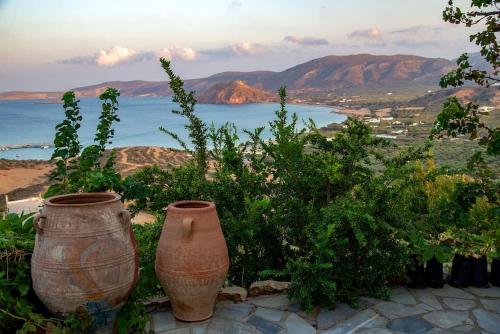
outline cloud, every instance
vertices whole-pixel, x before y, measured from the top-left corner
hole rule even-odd
[[[57,63],[63,64],[70,65],[90,65],[95,64],[95,56],[77,56],[79,57],[75,57],[62,60]]]
[[[57,63],[69,65],[93,65],[105,67],[111,67],[123,64],[132,64],[154,60],[161,56],[169,59],[180,59],[186,61],[192,61],[196,60],[198,55],[192,48],[186,47],[180,47],[176,46],[162,49],[158,51],[144,51],[138,52],[129,48],[119,46],[115,46],[107,50],[101,50],[93,55],[89,56],[79,56],[62,60]]]
[[[435,46],[441,43],[435,40],[418,38],[405,38],[403,39],[396,40],[392,42],[394,46],[395,45],[401,47],[407,47],[414,48],[430,46]]]
[[[349,34],[348,33],[348,37],[353,38],[358,38],[372,40],[377,40],[382,39],[382,35],[379,29],[375,28],[370,28],[372,29],[358,30],[354,31]]]
[[[307,46],[326,45],[330,43],[325,39],[323,38],[305,37],[300,37],[294,36],[288,35],[290,36],[285,36],[284,39],[285,41],[302,45]]]
[[[151,52],[136,52],[135,50],[128,48],[119,46],[115,46],[107,50],[101,50],[93,55],[89,56],[79,56],[62,60],[58,63],[69,65],[94,65],[106,67],[110,67],[126,63],[135,63],[151,59],[155,54]]]
[[[415,34],[425,32],[439,32],[443,30],[445,28],[441,27],[432,26],[424,25],[415,25],[417,26],[412,26],[405,28],[396,30],[389,32],[392,34]]]
[[[238,43],[232,46],[233,49],[240,55],[253,55],[260,54],[264,52],[264,48],[265,47],[260,44],[256,43],[242,42],[243,43]]]
[[[387,45],[388,44],[383,41],[369,41],[363,44],[366,46],[369,47],[386,47]]]
[[[112,66],[128,61],[136,55],[136,51],[132,49],[127,48],[119,46],[115,46],[108,50],[100,50],[95,60],[96,64],[100,66]]]
[[[203,55],[215,57],[229,57],[250,56],[259,55],[264,53],[267,51],[267,47],[261,44],[245,42],[233,44],[220,48],[202,50],[198,52]]]
[[[243,5],[241,1],[236,1],[234,0],[230,2],[229,7],[232,8],[237,7],[241,7]]]
[[[158,56],[166,58],[170,60],[177,58],[186,61],[193,61],[197,59],[197,52],[193,50],[194,49],[188,47],[184,47],[174,46],[175,47],[165,48],[161,49],[158,53]]]

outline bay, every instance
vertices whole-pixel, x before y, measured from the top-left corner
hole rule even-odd
[[[159,131],[160,125],[176,133],[184,140],[188,140],[187,131],[184,127],[186,123],[184,119],[178,115],[173,114],[170,110],[178,108],[176,104],[172,102],[170,97],[120,97],[118,114],[121,121],[115,124],[115,137],[110,147],[139,146],[158,146],[180,148],[177,142],[164,133]],[[43,100],[2,100],[0,104],[0,146],[23,144],[51,144],[55,133],[55,127],[64,117],[62,104],[48,104]],[[260,126],[266,126],[263,137],[270,138],[269,124],[274,118],[279,105],[274,103],[265,104],[225,105],[199,104],[195,109],[198,116],[208,124],[219,126],[227,122],[235,123],[241,141],[247,140],[247,136],[243,133],[243,129],[252,130]],[[330,107],[311,105],[297,105],[291,104],[287,106],[288,114],[297,113],[299,120],[298,124],[301,128],[310,117],[319,127],[332,123],[339,123],[345,120],[346,116],[336,113],[332,113]],[[92,143],[95,130],[101,110],[101,104],[97,97],[80,98],[81,115],[83,116],[82,126],[79,131],[80,140],[84,146]],[[0,151],[0,158],[13,159],[49,159],[53,149],[29,148]]]

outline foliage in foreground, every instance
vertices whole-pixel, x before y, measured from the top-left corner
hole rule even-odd
[[[166,172],[156,167],[146,167],[124,181],[125,187],[124,197],[135,201],[136,210],[143,209],[159,213],[170,202],[185,199],[201,199],[215,201],[232,260],[228,279],[231,283],[245,286],[266,275],[278,274],[292,279],[291,296],[308,305],[326,300],[329,307],[338,299],[354,303],[360,295],[383,295],[389,278],[404,274],[407,259],[405,249],[399,234],[409,223],[409,215],[394,215],[394,208],[404,209],[405,204],[397,196],[398,186],[388,187],[384,183],[389,175],[377,175],[370,166],[376,161],[383,161],[377,150],[387,142],[372,136],[368,127],[356,119],[349,119],[345,124],[345,128],[330,142],[320,134],[312,122],[307,123],[307,131],[299,128],[297,116],[286,112],[286,92],[283,87],[279,92],[281,104],[274,121],[269,124],[272,137],[269,141],[261,139],[262,128],[248,133],[250,139],[242,145],[238,145],[238,135],[233,125],[227,124],[219,128],[206,125],[194,116],[195,99],[181,107],[185,109],[177,114],[187,117],[194,149],[191,153],[195,158],[189,164]],[[174,76],[168,61],[162,59],[162,64],[175,87],[174,98],[181,102],[186,95],[194,99],[194,93],[185,93],[181,79]],[[301,281],[309,280],[311,272],[318,278],[316,286],[307,291]],[[212,162],[214,169],[207,173],[208,159]],[[211,143],[212,150],[197,143]]]
[[[454,0],[449,0],[448,5],[443,12],[443,20],[452,24],[474,27],[474,33],[469,36],[470,41],[480,47],[480,55],[487,63],[489,68],[485,69],[475,67],[470,61],[467,53],[462,54],[457,60],[457,68],[444,75],[440,82],[441,88],[462,86],[467,82],[491,89],[499,89],[495,86],[500,83],[500,48],[496,35],[500,30],[500,13],[497,0],[471,0],[471,11],[465,11],[456,5]],[[431,137],[454,136],[468,134],[471,140],[480,138],[479,143],[485,147],[488,155],[500,155],[500,127],[493,128],[482,122],[478,114],[478,106],[472,102],[462,105],[456,97],[451,97],[444,105],[443,109],[435,121]]]
[[[310,121],[301,129],[296,115],[289,115],[286,109],[286,92],[284,88],[279,90],[281,102],[274,121],[269,123],[271,140],[262,140],[263,127],[247,133],[249,140],[238,145],[238,132],[232,123],[218,127],[205,125],[195,114],[194,107],[196,100],[193,92],[186,93],[181,79],[172,72],[169,61],[162,59],[162,66],[170,77],[175,99],[184,110],[174,112],[186,118],[192,143],[180,143],[195,158],[185,165],[166,172],[155,166],[146,167],[124,181],[124,197],[134,201],[134,211],[145,209],[159,214],[170,202],[186,199],[210,200],[215,202],[229,249],[231,264],[228,279],[230,283],[245,286],[263,277],[276,276],[291,280],[290,296],[310,309],[317,304],[332,306],[339,300],[355,304],[359,295],[385,296],[390,279],[404,275],[410,254],[415,255],[423,262],[433,257],[446,262],[454,252],[475,256],[490,254],[494,249],[495,233],[498,229],[498,183],[491,179],[491,174],[481,157],[466,170],[456,171],[434,167],[428,144],[399,151],[393,158],[384,157],[380,149],[388,145],[386,141],[372,136],[369,126],[355,119],[348,119],[334,138],[326,139]]]
[[[56,132],[54,140],[55,149],[51,159],[56,161],[56,167],[50,178],[55,181],[44,195],[45,197],[82,191],[89,192],[107,191],[112,189],[118,191],[120,190],[121,178],[118,172],[114,169],[115,159],[115,154],[114,150],[105,161],[101,161],[107,145],[112,143],[111,140],[114,135],[113,122],[119,122],[117,113],[119,92],[113,88],[108,88],[98,97],[102,102],[102,110],[96,130],[94,144],[86,146],[83,150],[78,137],[78,131],[82,118],[80,114],[79,101],[72,91],[66,92],[62,99],[65,112],[65,119],[56,126]]]

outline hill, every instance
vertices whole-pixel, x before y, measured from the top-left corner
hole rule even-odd
[[[433,85],[437,84],[441,75],[454,66],[450,61],[438,58],[427,58],[407,55],[379,56],[364,54],[345,56],[328,56],[298,65],[275,75],[264,82],[263,87],[267,89],[277,89],[281,84],[285,84],[290,90],[308,90],[312,91],[331,90],[339,88],[380,86],[385,87],[391,87],[396,85],[428,84]]]
[[[463,103],[473,102],[477,104],[486,105],[491,105],[496,106],[500,105],[500,91],[497,89],[491,89],[475,86],[477,87],[465,87],[445,89],[430,93],[409,101],[409,104],[427,106],[433,104],[442,105],[448,97],[455,96]]]
[[[232,82],[215,84],[210,87],[197,97],[200,103],[221,104],[244,104],[277,101],[275,95],[261,89],[250,86],[243,81],[237,80]]]
[[[35,99],[60,99],[62,96],[62,92],[40,92],[20,91],[12,91],[8,92],[0,92],[0,100],[14,100]]]
[[[355,89],[394,87],[406,87],[414,85],[432,85],[436,86],[441,75],[455,66],[451,61],[440,58],[428,58],[410,55],[393,55],[389,56],[364,54],[340,56],[332,55],[309,61],[280,72],[264,71],[242,72],[225,72],[213,75],[205,78],[186,80],[186,87],[200,94],[219,89],[215,85],[226,84],[230,82],[241,81],[253,88],[275,93],[280,86],[286,85],[290,93],[299,92],[308,92],[329,91],[342,88],[357,88]],[[90,86],[75,88],[74,91],[80,96],[98,96],[106,87],[111,86],[120,90],[122,96],[163,96],[170,95],[170,90],[166,82],[133,80],[135,81],[112,81]],[[42,98],[46,95],[58,93],[14,92],[0,93],[0,99],[15,99]]]

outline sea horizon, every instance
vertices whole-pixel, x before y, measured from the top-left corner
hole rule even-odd
[[[169,97],[120,97],[118,115],[121,121],[114,124],[115,135],[109,148],[132,146],[156,146],[181,149],[180,145],[166,134],[159,130],[160,125],[176,133],[184,140],[188,140],[187,131],[184,127],[185,121],[182,117],[171,112],[176,106]],[[48,146],[52,145],[56,125],[64,119],[63,105],[54,103],[48,103],[43,99],[31,99],[29,100],[0,100],[0,114],[3,120],[0,126],[0,147],[17,145],[21,146],[25,145]],[[251,130],[264,125],[263,139],[269,138],[268,123],[274,119],[274,113],[279,107],[279,103],[255,103],[257,104],[231,105],[196,104],[196,113],[209,125],[220,126],[227,122],[235,123],[241,143],[248,138],[242,130]],[[299,128],[305,127],[304,123],[310,118],[319,127],[344,121],[347,116],[334,112],[332,107],[321,105],[299,104],[287,104],[289,115],[297,112]],[[82,119],[79,135],[82,145],[91,144],[101,109],[101,101],[96,97],[80,97],[80,103]],[[54,148],[27,147],[0,151],[0,158],[7,159],[28,160],[26,159],[49,160]]]

